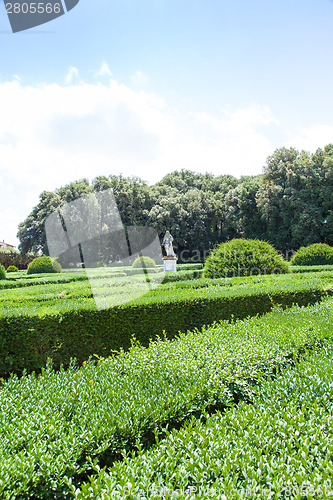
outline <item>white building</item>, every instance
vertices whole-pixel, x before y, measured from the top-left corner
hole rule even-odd
[[[5,243],[3,239],[2,243],[0,240],[0,249],[5,248],[14,248],[12,249],[16,248],[15,246]]]

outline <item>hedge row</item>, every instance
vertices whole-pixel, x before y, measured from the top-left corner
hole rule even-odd
[[[331,341],[328,345],[307,356],[293,367],[285,369],[275,381],[265,381],[256,390],[256,396],[252,405],[241,402],[239,406],[223,414],[219,413],[201,421],[194,418],[180,431],[173,430],[165,439],[148,451],[140,450],[137,454],[128,455],[124,461],[115,463],[109,472],[103,471],[73,493],[77,500],[97,499],[101,500],[133,498],[211,498],[254,499],[283,498],[288,499],[331,498],[333,490],[333,369],[332,365],[333,349]]]
[[[129,287],[129,289],[138,282],[142,281],[142,275],[138,275],[129,277],[116,277],[105,275],[92,276],[88,281],[86,274],[82,275],[71,275],[67,278],[55,279],[51,277],[43,278],[38,277],[32,284],[36,285],[26,291],[24,288],[3,291],[1,295],[1,302],[3,306],[8,302],[22,303],[26,301],[33,301],[34,297],[38,302],[40,298],[44,301],[49,300],[66,291],[66,297],[76,298],[92,297],[91,283],[99,292],[103,293],[103,289],[110,290],[115,287]],[[159,287],[156,291],[157,294],[169,292],[175,288],[191,289],[212,287],[216,286],[221,287],[233,287],[254,285],[257,287],[265,286],[269,283],[279,283],[279,285],[307,281],[314,281],[328,284],[333,282],[333,272],[309,273],[311,274],[299,273],[295,275],[270,275],[227,278],[222,278],[213,280],[208,278],[200,278],[200,270],[184,271],[174,273],[166,273],[163,282],[164,287]],[[149,277],[152,283],[161,281],[162,275],[158,274]],[[23,284],[30,285],[25,278],[19,280]]]
[[[163,286],[163,291],[175,289],[192,289],[212,287],[219,287],[230,288],[255,286],[256,288],[265,287],[269,284],[275,284],[280,287],[287,286],[291,284],[301,283],[305,281],[308,283],[314,282],[328,285],[333,283],[333,270],[325,270],[316,270],[312,273],[306,272],[307,273],[299,272],[293,275],[294,274],[264,274],[260,276],[256,275],[252,276],[237,276],[233,277],[212,279],[208,278],[198,278],[194,280],[179,281]],[[162,289],[158,288],[156,291],[157,294]]]
[[[0,290],[25,287],[30,286],[34,286],[42,284],[63,284],[82,281],[88,281],[88,276],[85,272],[68,274],[64,273],[58,276],[53,275],[35,275],[32,279],[31,275],[20,275],[16,273],[5,280],[0,282]],[[119,279],[129,277],[133,277],[134,278],[142,274],[142,270],[129,268],[127,271],[116,270],[111,272],[108,272],[93,274],[90,270],[89,275],[89,279]],[[165,273],[164,282],[195,279],[202,277],[203,269],[193,269],[181,270],[174,273]],[[163,271],[163,269],[157,268],[155,269],[149,269],[149,275],[150,279],[158,279]]]
[[[101,361],[97,364],[87,363],[80,369],[73,365],[67,370],[53,371],[49,365],[38,378],[33,374],[19,378],[15,375],[2,384],[0,395],[0,454],[1,458],[0,479],[0,497],[6,500],[36,498],[47,500],[63,499],[70,495],[69,480],[77,488],[92,471],[92,462],[101,467],[110,465],[137,446],[148,447],[171,426],[180,425],[194,413],[199,415],[209,409],[220,408],[235,400],[253,398],[253,384],[258,383],[263,373],[269,374],[293,361],[294,357],[306,346],[314,346],[317,342],[333,335],[333,302],[329,300],[312,307],[275,311],[263,317],[223,324],[179,336],[177,339],[153,342],[148,349],[134,345],[130,351]]]
[[[72,357],[76,357],[80,364],[91,355],[108,356],[112,350],[129,349],[133,335],[143,345],[147,345],[164,331],[170,339],[178,333],[208,325],[220,320],[240,319],[268,312],[276,304],[287,306],[294,304],[305,305],[312,304],[320,300],[331,291],[319,283],[298,282],[279,285],[278,279],[275,284],[270,283],[260,288],[229,288],[213,287],[195,290],[175,290],[172,294],[163,292],[163,287],[158,288],[155,295],[142,297],[138,300],[124,305],[102,310],[96,310],[93,299],[87,299],[62,301],[58,299],[43,307],[37,303],[35,307],[29,306],[21,307],[19,316],[15,306],[11,314],[0,317],[0,376],[11,372],[39,370],[44,366],[48,357],[52,358],[55,366],[68,365]],[[52,306],[64,309],[61,313],[52,312]],[[68,311],[64,311],[67,305]]]
[[[198,270],[203,269],[204,265],[201,263],[187,263],[182,264],[177,264],[177,271],[192,270]]]
[[[2,292],[0,297],[1,311],[0,316],[15,314],[25,314],[27,309],[27,304],[31,308],[40,308],[42,304],[49,308],[60,312],[64,309],[69,310],[73,303],[73,309],[80,309],[80,304],[83,299],[102,297],[109,301],[108,307],[119,304],[125,296],[127,301],[132,300],[138,295],[147,293],[162,282],[168,282],[168,274],[163,281],[163,276],[158,274],[149,277],[149,285],[147,284],[145,276],[139,275],[131,277],[125,277],[121,279],[108,277],[86,280],[41,284],[28,288],[10,289]],[[189,276],[201,271],[185,271],[178,273],[173,273],[176,275],[171,277],[171,281],[190,283]],[[161,292],[166,295],[168,288],[160,287]],[[94,304],[93,299],[90,303]]]
[[[319,272],[328,271],[332,272],[333,270],[333,265],[320,265],[316,266],[291,266],[292,273],[296,273],[315,272]]]

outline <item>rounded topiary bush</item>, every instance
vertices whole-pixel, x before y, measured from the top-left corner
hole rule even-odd
[[[213,250],[206,260],[204,268],[204,277],[212,278],[216,278],[236,276],[246,276],[266,274],[283,273],[290,272],[290,266],[274,248],[273,246],[266,242],[258,240],[234,239],[230,241],[222,244],[217,248]]]
[[[333,247],[326,244],[321,243],[317,243],[305,247],[301,247],[290,260],[291,265],[300,266],[327,265],[333,265]]]
[[[18,272],[18,268],[15,266],[12,265],[7,268],[7,272]]]
[[[0,280],[2,280],[6,279],[6,271],[4,266],[0,264]]]
[[[145,256],[140,256],[133,262],[132,267],[135,268],[154,268],[156,267],[156,263],[155,262],[152,258]]]
[[[43,257],[38,257],[32,261],[29,265],[27,269],[27,274],[55,273],[60,272],[61,272],[61,267],[59,263],[55,260],[52,260],[50,257],[46,256],[41,256]]]

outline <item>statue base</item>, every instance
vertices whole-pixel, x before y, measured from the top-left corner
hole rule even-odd
[[[170,256],[165,256],[167,257],[163,257],[164,268],[164,272],[177,272],[177,261],[178,259],[175,255],[174,257]]]

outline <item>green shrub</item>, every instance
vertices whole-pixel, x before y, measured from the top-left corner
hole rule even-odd
[[[6,271],[4,266],[0,264],[0,280],[5,280],[6,278]]]
[[[312,353],[293,367],[287,367],[274,381],[266,380],[256,387],[253,405],[243,401],[232,409],[209,416],[206,420],[193,418],[180,430],[174,429],[147,451],[144,447],[132,455],[126,456],[123,461],[116,462],[108,471],[104,469],[85,484],[81,485],[81,490],[74,495],[77,500],[140,498],[149,498],[148,492],[153,492],[160,499],[159,492],[181,492],[177,498],[195,498],[193,491],[206,492],[200,498],[225,498],[237,500],[255,498],[270,498],[299,499],[330,498],[332,486],[331,459],[332,437],[333,388],[331,383],[333,375],[332,362],[333,348],[330,344],[317,352]],[[267,446],[263,453],[263,443]]]
[[[0,400],[0,498],[5,500],[22,499],[69,500],[69,481],[76,488],[93,473],[93,462],[101,468],[110,465],[129,451],[151,444],[172,426],[180,426],[188,417],[219,409],[234,398],[247,401],[253,395],[253,384],[261,381],[263,375],[271,375],[294,361],[300,351],[332,336],[333,302],[328,301],[312,308],[295,308],[284,311],[276,311],[267,316],[229,324],[224,323],[213,327],[182,334],[172,341],[155,341],[147,350],[134,344],[129,353],[123,352],[97,363],[88,362],[79,369],[72,364],[68,370],[53,371],[50,365],[37,377],[33,374],[1,381]],[[231,444],[230,451],[218,452],[217,471],[224,470],[229,480],[233,479],[228,468],[236,455],[235,472],[242,476],[243,466],[242,457],[247,460],[255,453],[246,477],[252,482],[254,474],[260,475],[261,461],[268,457],[274,443],[279,454],[286,453],[290,459],[290,469],[284,470],[284,478],[289,478],[293,466],[294,446],[289,440],[303,434],[303,425],[310,415],[305,411],[310,398],[303,403],[303,390],[290,376],[275,404],[279,405],[281,398],[289,400],[296,394],[295,411],[287,411],[275,418],[274,407],[272,415],[280,432],[266,440],[260,407],[258,412],[255,405],[248,405],[254,412],[248,422],[234,424],[238,418],[232,418],[224,435],[215,432],[212,439],[194,442],[192,447],[187,440],[181,440],[182,449],[191,451],[191,459],[184,462],[187,473],[172,476],[179,487],[187,480],[192,481],[194,468],[198,467],[203,481],[215,481],[216,475],[206,475],[212,448],[221,447],[227,438]],[[324,403],[331,412],[332,393],[331,372],[328,378],[305,377],[305,382],[311,386],[318,416],[318,404],[327,392]],[[319,453],[317,434],[324,431],[321,425],[312,430],[316,438],[302,443],[301,454],[304,465],[310,449],[313,456]],[[147,470],[147,462],[142,461],[132,481],[133,469],[122,475],[120,483],[124,485],[141,485],[140,473]],[[178,457],[171,452],[160,457],[171,474]],[[331,464],[331,448],[323,449],[328,464],[317,470],[315,462],[310,464],[312,470],[324,473]],[[247,424],[252,430],[247,446],[242,442],[236,448],[233,443],[242,435],[247,436]],[[289,432],[289,427],[299,413],[298,435]],[[120,498],[150,498],[156,495],[124,495],[122,489]],[[97,489],[95,499],[119,498],[113,494],[100,495]],[[196,460],[196,451],[208,452],[208,457]],[[265,473],[272,477],[275,462],[271,462]],[[325,420],[326,429],[331,433],[332,423]],[[158,471],[155,477],[159,481],[166,477]],[[194,441],[200,436],[194,432],[189,438]],[[254,494],[245,498],[269,498]],[[30,335],[31,331],[26,329],[22,335]],[[301,473],[301,468],[295,468],[295,474]],[[282,448],[285,441],[289,447]],[[263,443],[267,445],[263,454]]]
[[[124,270],[125,274],[128,276],[142,275],[142,272],[145,272],[146,267],[138,267],[134,268],[132,267],[128,267],[128,269]],[[149,274],[157,274],[163,272],[162,270],[156,267],[150,267],[149,270]]]
[[[290,264],[296,266],[304,266],[327,265],[333,265],[333,247],[326,244],[321,243],[317,243],[306,247],[301,247],[291,259]]]
[[[194,270],[199,270],[203,269],[203,264],[201,263],[186,263],[182,264],[177,264],[177,271]]]
[[[258,240],[235,239],[228,242],[221,244],[217,249],[213,250],[206,260],[204,270],[204,277],[211,278],[217,278],[235,276],[243,276],[280,273],[280,274],[290,272],[290,266],[274,248],[273,246],[266,242]]]
[[[15,266],[11,266],[13,265],[9,266],[7,269],[7,272],[18,272],[18,268]]]
[[[141,267],[148,268],[154,268],[156,267],[156,263],[155,262],[152,258],[145,256],[140,256],[132,263],[133,268],[143,268]]]
[[[35,259],[30,263],[27,270],[27,275],[32,274],[53,273],[57,273],[61,272],[61,267],[59,263],[55,260],[53,260],[49,257],[47,256],[43,256]]]
[[[0,264],[4,265],[6,269],[10,266],[15,266],[20,269],[26,269],[29,263],[33,261],[36,256],[34,253],[30,252],[24,254],[15,249],[11,248],[2,248],[0,251]]]
[[[67,366],[71,358],[76,358],[79,364],[95,353],[100,356],[108,355],[112,350],[126,349],[130,348],[132,335],[144,346],[149,345],[150,339],[163,335],[163,330],[168,338],[172,338],[179,333],[213,323],[220,320],[240,319],[270,311],[274,305],[280,304],[286,307],[293,304],[306,305],[319,301],[329,293],[321,283],[309,283],[305,281],[299,283],[277,284],[268,284],[262,287],[240,287],[230,288],[215,286],[196,290],[190,289],[167,291],[158,295],[158,287],[151,297],[147,296],[126,304],[96,311],[95,301],[85,294],[80,298],[58,300],[58,295],[51,300],[41,297],[37,301],[25,302],[21,305],[14,302],[8,307],[2,306],[0,317],[0,377],[12,372],[20,373],[26,368],[29,372],[40,370],[45,364],[48,357],[53,358],[54,367]]]
[[[59,263],[57,258],[55,259],[51,259],[53,267],[53,269],[54,269],[56,273],[60,273],[62,272],[62,268],[60,263]]]
[[[171,282],[174,282],[188,280],[194,280],[198,279],[202,276],[203,272],[203,269],[196,269],[192,270],[181,270],[174,273],[172,272],[165,273],[164,279],[163,280],[163,284]]]
[[[319,272],[321,273],[327,271],[333,272],[333,265],[325,265],[321,266],[291,266],[291,272],[294,273],[309,273]]]

